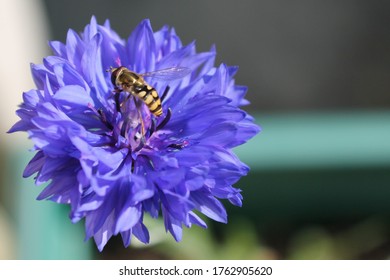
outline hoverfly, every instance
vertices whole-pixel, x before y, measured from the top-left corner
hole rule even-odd
[[[173,67],[141,74],[134,72],[123,66],[119,66],[118,68],[111,67],[109,71],[111,72],[111,81],[114,86],[114,91],[118,98],[118,94],[123,91],[124,91],[130,94],[125,98],[123,102],[119,103],[119,99],[116,99],[117,105],[117,109],[120,110],[120,107],[133,97],[135,100],[141,124],[142,134],[143,136],[145,131],[141,112],[139,107],[143,102],[152,114],[157,117],[161,116],[163,112],[160,97],[156,90],[145,81],[143,77],[149,77],[168,81],[183,78],[191,72],[191,69],[184,67]],[[143,101],[140,104],[137,100]]]

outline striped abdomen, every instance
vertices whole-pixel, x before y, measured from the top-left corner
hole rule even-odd
[[[137,89],[137,88],[133,89],[132,94],[143,101],[146,105],[152,114],[153,114],[158,117],[162,114],[162,110],[161,101],[156,90],[152,87],[148,85],[145,83],[142,87]]]

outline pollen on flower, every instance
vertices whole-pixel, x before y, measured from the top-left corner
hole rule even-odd
[[[144,222],[145,214],[155,218],[162,216],[166,230],[179,242],[182,237],[182,226],[207,226],[198,213],[220,222],[227,222],[227,213],[221,201],[226,199],[234,205],[241,206],[242,196],[239,189],[232,186],[250,170],[233,152],[232,148],[242,144],[259,132],[259,127],[253,123],[253,118],[239,107],[248,103],[244,98],[246,87],[235,85],[234,76],[237,68],[224,65],[214,66],[215,49],[200,53],[196,53],[195,44],[183,45],[173,29],[166,27],[154,32],[149,21],[144,19],[131,33],[127,40],[120,38],[107,21],[100,26],[93,16],[91,21],[80,35],[70,29],[65,43],[54,41],[49,43],[54,55],[44,58],[41,65],[31,65],[32,75],[37,87],[23,93],[23,101],[16,113],[21,118],[8,132],[27,131],[36,152],[24,171],[24,177],[36,174],[36,183],[49,182],[37,198],[70,205],[70,219],[75,223],[85,218],[85,230],[87,239],[93,237],[99,250],[103,249],[109,239],[114,235],[120,234],[125,246],[129,246],[133,237],[147,244],[151,237]]]
[[[115,65],[118,66],[122,65],[120,57],[117,57],[115,60]]]

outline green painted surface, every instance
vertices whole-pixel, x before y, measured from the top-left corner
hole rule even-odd
[[[44,186],[35,186],[33,178],[22,178],[22,173],[25,166],[33,154],[26,152],[15,156],[11,161],[14,167],[12,177],[15,178],[14,190],[14,209],[16,221],[17,249],[17,259],[41,259],[45,260],[54,259],[89,259],[93,257],[92,245],[92,241],[84,242],[85,235],[83,223],[72,224],[68,217],[69,207],[66,205],[60,205],[50,201],[37,201],[36,198]]]
[[[337,167],[390,166],[390,111],[372,112],[348,112],[310,113],[255,115],[256,122],[262,127],[262,132],[247,143],[235,149],[240,159],[254,169],[314,168]]]
[[[366,112],[342,112],[286,114],[255,114],[256,122],[264,128],[262,132],[246,144],[236,149],[239,158],[251,167],[249,174],[241,179],[235,186],[241,189],[244,199],[242,208],[228,206],[230,215],[244,216],[253,220],[258,228],[271,230],[273,234],[293,228],[299,224],[345,224],[366,219],[370,217],[390,217],[390,111]]]

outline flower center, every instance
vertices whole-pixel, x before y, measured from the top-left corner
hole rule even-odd
[[[96,109],[90,103],[88,106],[98,117],[105,126],[107,128],[103,130],[97,130],[94,132],[99,133],[99,131],[114,140],[112,144],[119,148],[127,148],[133,152],[137,152],[144,147],[153,133],[163,128],[169,121],[171,117],[171,111],[170,107],[163,116],[155,116],[145,104],[140,98],[126,91],[115,91],[112,98],[115,103],[115,110],[106,110],[103,108]],[[165,97],[169,88],[168,86],[162,95],[161,99],[162,101]]]

